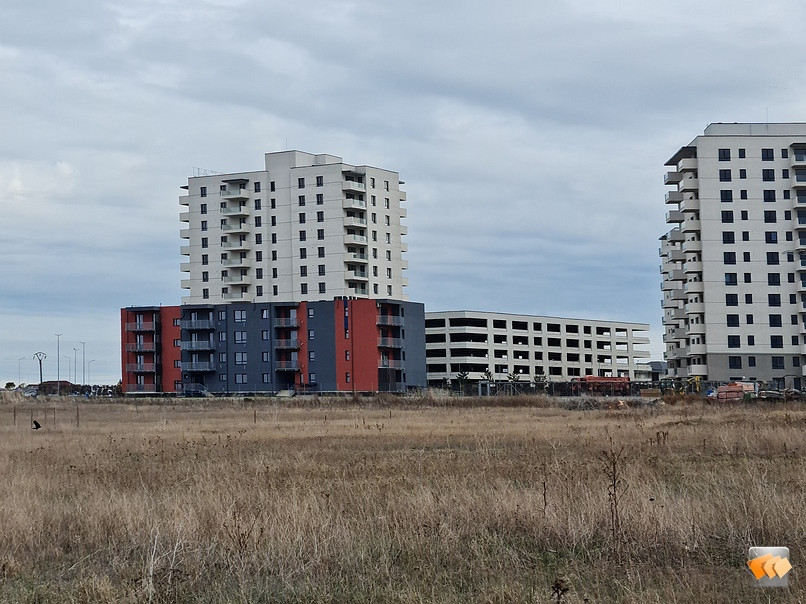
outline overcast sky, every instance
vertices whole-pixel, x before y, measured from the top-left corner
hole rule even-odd
[[[180,303],[178,195],[195,167],[225,172],[262,169],[264,152],[291,149],[342,156],[347,163],[373,165],[398,171],[407,191],[410,300],[425,302],[427,310],[471,309],[651,323],[652,358],[662,357],[658,237],[665,232],[664,162],[712,122],[805,121],[802,37],[806,6],[801,0],[677,0],[673,2],[638,0],[405,1],[147,0],[108,1],[4,0],[0,12],[0,381],[38,382],[34,352],[46,352],[45,379],[56,379],[56,333],[61,333],[61,375],[67,377],[75,357],[81,378],[83,340],[93,382],[116,383],[120,377],[120,307]]]

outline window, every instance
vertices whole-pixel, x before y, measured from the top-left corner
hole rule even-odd
[[[256,216],[254,219],[254,223],[255,227],[261,227],[262,225],[262,219],[260,216]]]
[[[257,233],[256,235],[255,233],[255,240],[256,244],[262,244],[262,235],[261,233]]]
[[[751,273],[744,273],[743,279],[744,283],[751,283],[752,281],[752,277]]]
[[[298,178],[298,188],[303,189],[301,188],[305,188],[305,178]]]
[[[764,222],[767,223],[775,223],[777,222],[776,211],[774,210],[766,210],[768,211],[764,211]]]
[[[318,247],[318,257],[320,258],[324,258],[325,256],[325,248],[323,247]]]
[[[732,190],[721,190],[720,192],[720,196],[721,202],[731,202],[733,201]]]
[[[315,361],[315,351],[309,351],[308,356],[308,360],[311,361]]]
[[[299,241],[306,241],[306,231],[302,230],[303,231],[299,231]]]
[[[319,205],[323,205],[324,201],[323,196],[323,194],[319,193],[321,194],[316,194],[316,204]]]
[[[209,260],[207,254],[202,254],[201,258],[202,260],[202,265],[208,265]]]
[[[246,343],[247,332],[245,331],[235,331],[234,334],[234,342],[237,344],[242,344]]]
[[[270,223],[272,227],[275,227],[276,225],[276,216],[272,215],[270,218]]]
[[[737,314],[728,314],[726,318],[726,325],[729,327],[739,327],[739,315]]]
[[[255,271],[255,275],[256,279],[263,279],[263,269],[261,268],[256,268]]]
[[[772,231],[774,232],[765,232],[765,243],[770,244],[774,244],[778,242],[777,236],[777,232]]]
[[[729,335],[727,339],[728,339],[728,345],[727,343],[728,348],[740,348],[740,336],[736,335]]]
[[[726,306],[738,306],[738,294],[726,294],[725,298],[725,302]]]
[[[722,235],[723,244],[731,244],[735,243],[735,237],[733,232],[723,232]]]
[[[773,161],[774,159],[774,153],[773,149],[762,149],[761,151],[761,155],[762,161]]]
[[[278,269],[275,267],[273,267],[272,270],[272,277],[273,279],[277,279],[278,277]]]
[[[745,295],[745,303],[747,304],[751,304],[753,303],[752,294],[748,293],[746,294]]]
[[[319,266],[318,264],[318,275],[323,276],[326,274],[326,268],[324,264],[320,264]]]
[[[207,237],[203,237],[201,240],[201,247],[203,248],[207,248],[208,246],[208,239]]]
[[[308,291],[308,288],[306,283],[302,283],[300,286],[300,293],[303,295],[307,295]]]
[[[747,338],[747,342],[748,346],[754,346],[755,343],[753,335],[748,335]]]
[[[384,182],[384,189],[385,191],[389,191],[389,182],[390,181],[386,180]]]
[[[739,172],[739,178],[742,179],[746,179],[746,169],[740,169]]]
[[[763,193],[763,198],[764,202],[775,202],[776,200],[776,194],[775,190],[764,190]]]
[[[774,294],[770,293],[772,294],[768,294],[768,305],[771,307],[781,307],[781,298],[780,294]]]
[[[204,215],[208,214],[207,213],[207,204],[205,203],[201,204],[200,205],[200,213]]]
[[[299,248],[299,255],[300,259],[306,259],[307,257],[307,249],[305,248]]]
[[[323,282],[319,282],[318,285],[319,293],[322,294],[326,293],[326,284]]]
[[[237,352],[234,354],[235,364],[238,365],[246,365],[247,363],[247,353],[245,352]]]
[[[746,210],[742,210],[741,213],[741,220],[745,221],[748,220],[748,211]]]
[[[741,357],[737,356],[729,356],[728,360],[729,362],[729,368],[734,369],[742,369],[742,362]]]
[[[787,169],[782,169],[782,179],[789,179],[789,170]]]
[[[762,181],[769,182],[771,182],[775,180],[775,171],[772,169],[766,169],[762,170]]]
[[[733,215],[733,211],[722,211],[721,214],[722,223],[732,223],[734,222]]]
[[[208,223],[206,220],[202,220],[201,223],[201,231],[207,231],[208,229]]]
[[[740,199],[745,200],[749,199],[748,198],[747,190],[740,190]]]
[[[306,205],[305,201],[305,197],[306,196],[302,195],[298,197],[298,205],[300,206],[304,206]]]
[[[747,314],[746,317],[746,323],[749,324],[753,324],[754,322],[754,318],[752,314]]]
[[[247,382],[247,374],[241,373],[236,373],[235,376],[235,383],[238,384],[246,384]]]
[[[254,192],[257,193],[261,192],[261,183],[259,182],[254,182]]]
[[[750,356],[749,358],[748,356],[748,367],[755,367],[756,365],[756,359],[754,356]]]
[[[778,273],[768,273],[768,285],[771,286],[779,286],[781,285],[780,274]]]
[[[276,244],[277,242],[277,237],[276,233],[272,233],[271,236],[271,242],[272,244]]]
[[[314,384],[316,383],[316,374],[313,372],[309,372],[309,383]]]
[[[745,251],[744,253],[743,251],[743,261],[746,262],[750,262],[751,260],[751,254],[749,251]]]
[[[273,285],[272,288],[272,295],[274,296],[278,296],[279,292],[278,287],[277,285]]]
[[[306,277],[307,275],[307,266],[300,266],[300,276],[302,277]]]
[[[324,240],[325,238],[325,230],[323,229],[317,229],[317,240]]]
[[[308,340],[313,340],[315,336],[314,330],[310,329],[308,331]]]
[[[784,159],[788,158],[788,149],[784,148],[785,149],[781,149],[781,157]]]
[[[721,169],[723,170],[719,170],[719,181],[722,182],[729,182],[732,180],[731,175],[731,170],[729,169]]]
[[[718,152],[718,157],[719,161],[730,161],[731,157],[730,149],[719,149]]]
[[[742,231],[742,241],[749,241],[749,231]]]
[[[207,188],[206,186],[202,186],[201,188],[200,186],[200,196],[203,197],[207,197]]]
[[[317,187],[321,187],[324,185],[324,181],[323,176],[316,176],[316,185]]]
[[[316,214],[316,216],[317,222],[321,223],[324,222],[324,212],[322,211],[318,211]]]
[[[235,310],[234,313],[234,321],[237,322],[245,322],[246,320],[246,311],[244,310]]]
[[[387,250],[386,253],[386,259],[387,261],[391,261],[391,250]]]
[[[779,265],[779,261],[780,261],[778,252],[767,252],[766,257],[767,265]]]
[[[782,356],[772,356],[771,359],[772,369],[784,369],[784,357]]]
[[[738,157],[742,159],[746,157],[746,150],[742,148],[741,147],[738,151]]]
[[[262,382],[265,383],[271,383],[270,373],[262,373]]]
[[[782,327],[782,318],[780,314],[769,314],[769,327]]]
[[[725,273],[725,284],[730,286],[734,286],[738,284],[737,277],[737,273]]]
[[[203,271],[202,274],[202,281],[204,282],[208,282],[209,280],[209,272],[207,271]]]
[[[271,200],[270,198],[270,208],[272,209],[276,209],[276,199],[272,198]],[[272,190],[274,190],[273,188]]]

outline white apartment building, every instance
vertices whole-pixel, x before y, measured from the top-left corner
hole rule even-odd
[[[180,197],[183,245],[182,288],[188,291],[181,304],[327,300],[342,296],[406,300],[404,271],[408,263],[403,260],[406,210],[400,204],[407,199],[397,172],[366,166],[346,165],[340,157],[296,151],[265,153],[265,168],[259,171],[191,177],[185,187],[187,193]]]
[[[649,344],[648,324],[590,320],[472,311],[444,311],[425,313],[427,381],[431,386],[439,386],[447,380],[455,380],[458,373],[467,372],[469,381],[484,379],[488,370],[495,380],[506,380],[513,373],[527,380],[543,374],[550,381],[566,381],[586,375],[635,378],[639,370],[638,359],[649,358],[650,352],[637,348]]]
[[[745,379],[767,381],[800,389],[806,352],[806,123],[754,124],[709,124],[704,133],[670,157],[664,183],[673,187],[666,195],[666,222],[673,227],[660,238],[665,353],[670,375],[720,381]]]

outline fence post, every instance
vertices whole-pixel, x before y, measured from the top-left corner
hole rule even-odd
[[[76,405],[76,428],[78,429],[80,426],[79,407],[80,406]]]
[[[13,423],[15,430],[17,426],[17,409],[15,405],[13,408]]]
[[[253,423],[256,424],[256,408],[253,408]]]
[[[52,410],[53,416],[53,428],[55,429],[57,428],[56,415],[56,410],[55,406]]]
[[[33,428],[33,420],[34,422],[33,415],[33,409],[31,409],[30,414],[30,427]]]

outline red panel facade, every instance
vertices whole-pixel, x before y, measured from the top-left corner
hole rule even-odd
[[[336,358],[338,391],[376,391],[378,387],[378,369],[380,357],[378,347],[377,307],[375,300],[360,299],[356,300],[334,300],[334,306],[336,333]]]

